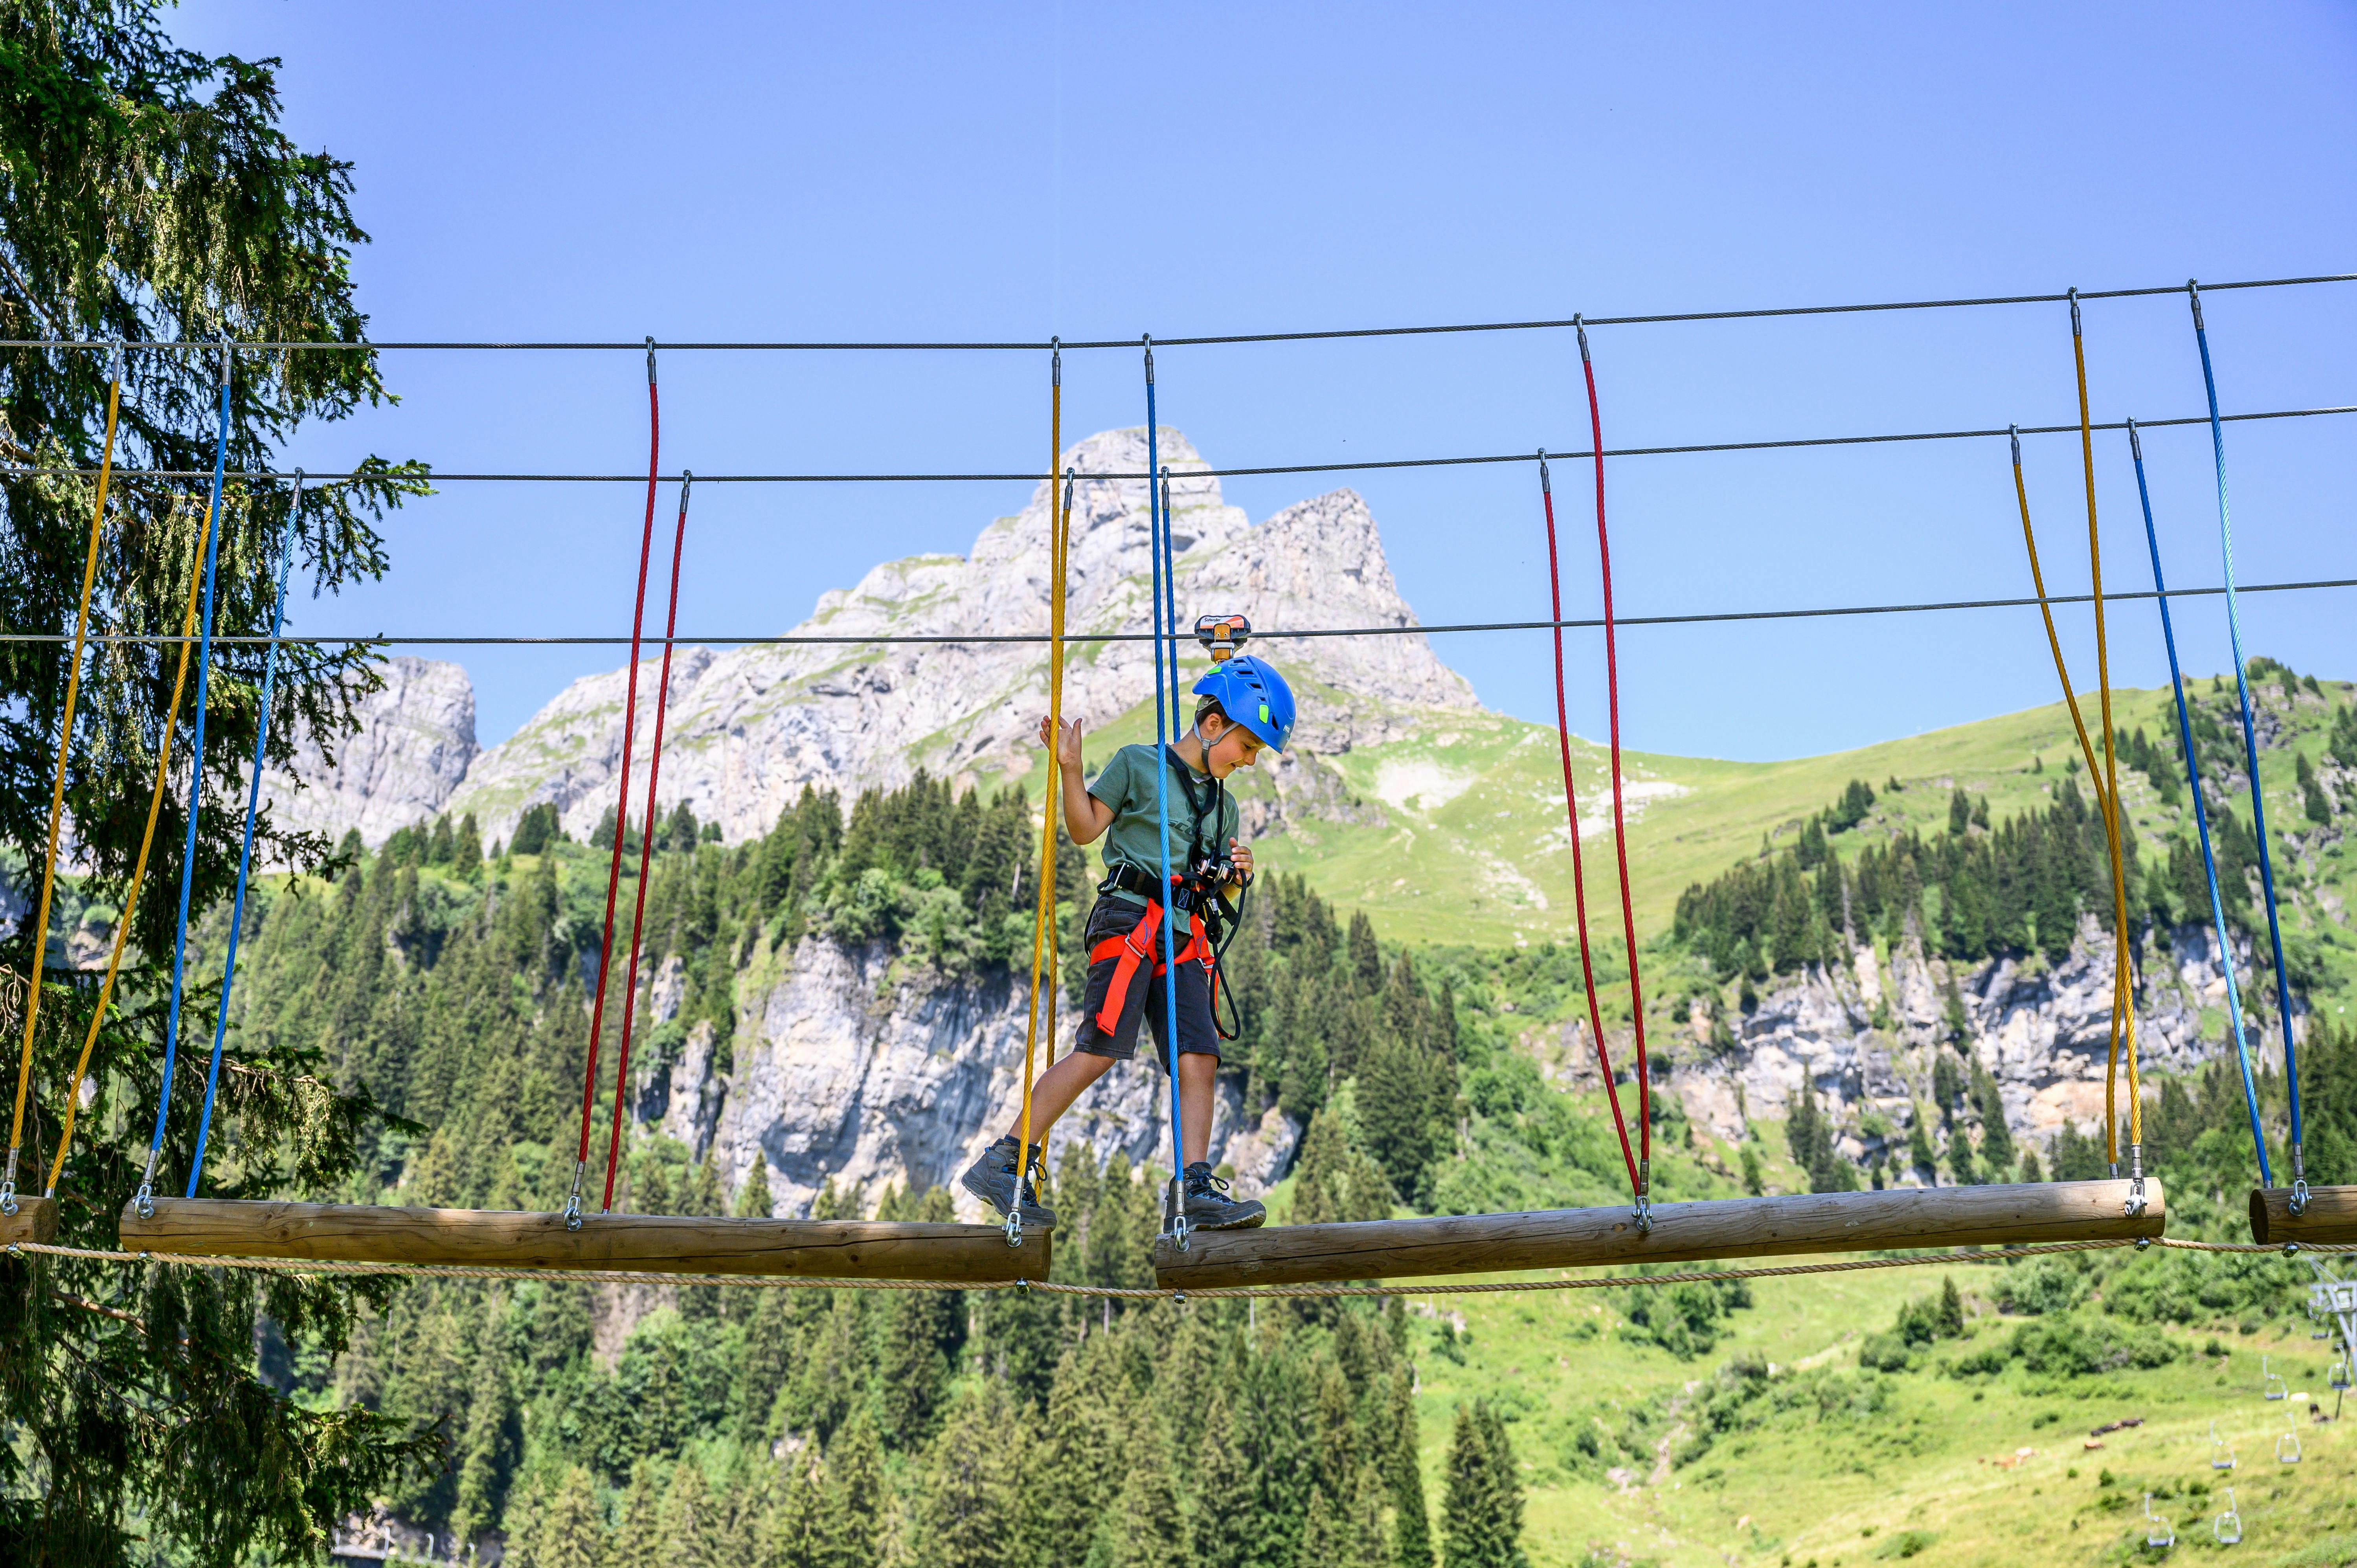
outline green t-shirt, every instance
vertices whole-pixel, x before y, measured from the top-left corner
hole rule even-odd
[[[1115,863],[1127,863],[1154,878],[1161,874],[1156,746],[1138,743],[1121,747],[1088,787],[1088,792],[1114,812],[1102,842],[1102,854],[1108,871]],[[1188,796],[1189,782],[1207,807],[1215,781],[1182,762],[1168,767],[1165,785],[1169,828],[1169,864],[1173,874],[1185,870],[1192,836],[1194,811]],[[1233,796],[1222,788],[1216,814],[1207,809],[1201,837],[1208,855],[1224,855],[1240,828],[1240,811]],[[1142,906],[1147,901],[1144,897],[1117,892],[1108,895]],[[1173,910],[1170,922],[1183,934],[1187,925]]]

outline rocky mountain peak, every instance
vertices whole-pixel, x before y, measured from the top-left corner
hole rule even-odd
[[[684,801],[733,842],[763,832],[807,783],[845,791],[903,783],[918,768],[974,782],[1022,776],[1034,762],[1030,728],[1047,702],[1046,650],[1035,644],[892,644],[890,636],[1047,632],[1050,485],[1043,479],[1021,513],[989,523],[966,556],[924,555],[880,564],[852,588],[828,591],[793,635],[846,639],[843,643],[682,650],[673,664],[662,793],[667,803]],[[1240,610],[1264,628],[1415,624],[1389,570],[1375,520],[1357,493],[1342,489],[1291,506],[1257,527],[1223,499],[1218,479],[1182,433],[1164,427],[1156,455],[1169,471],[1180,615]],[[488,840],[507,834],[525,807],[550,800],[576,835],[590,830],[613,796],[627,671],[577,680],[515,736],[478,759],[447,809],[476,812]],[[1068,447],[1062,466],[1074,471],[1072,539],[1067,571],[1067,630],[1077,640],[1149,628],[1151,565],[1147,481],[1103,477],[1146,471],[1143,428],[1099,433]],[[1415,633],[1373,639],[1272,640],[1260,649],[1320,691],[1303,716],[1297,749],[1331,753],[1414,726],[1421,712],[1478,708],[1470,689]],[[1066,670],[1066,711],[1102,726],[1151,693],[1151,644],[1119,640],[1074,649]],[[651,708],[658,660],[641,667],[639,701]]]

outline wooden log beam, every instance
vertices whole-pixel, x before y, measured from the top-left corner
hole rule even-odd
[[[1195,1232],[1183,1252],[1164,1237],[1154,1247],[1157,1278],[1165,1287],[1190,1289],[1900,1249],[2159,1237],[2166,1222],[2161,1183],[2147,1176],[2145,1210],[2132,1218],[2125,1212],[2130,1184],[2125,1180],[1797,1195],[1658,1205],[1650,1233],[1638,1230],[1627,1204],[1608,1208]]]
[[[2291,1191],[2287,1188],[2253,1189],[2249,1201],[2249,1221],[2252,1239],[2260,1244],[2357,1242],[2357,1186],[2319,1186],[2309,1187],[2309,1204],[2297,1218],[2290,1213]]]
[[[0,1244],[25,1242],[48,1243],[55,1240],[59,1226],[58,1201],[52,1197],[31,1197],[19,1196],[16,1200],[17,1213],[13,1216],[0,1214]]]
[[[1000,1228],[986,1225],[618,1215],[589,1215],[579,1231],[567,1231],[560,1216],[551,1213],[156,1197],[150,1219],[126,1206],[121,1217],[121,1244],[125,1250],[177,1254],[494,1267],[608,1270],[984,1283],[1049,1277],[1051,1232],[1028,1231],[1020,1248],[1009,1248]]]

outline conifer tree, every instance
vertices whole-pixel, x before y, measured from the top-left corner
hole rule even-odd
[[[1523,1493],[1515,1459],[1501,1419],[1485,1402],[1458,1406],[1448,1463],[1442,1568],[1524,1568],[1528,1561],[1520,1544],[1523,1527]]]
[[[863,1417],[854,1419],[827,1448],[814,1531],[818,1549],[813,1553],[813,1568],[873,1568],[887,1496],[881,1453],[873,1425]]]
[[[619,1505],[618,1523],[608,1562],[614,1567],[662,1561],[668,1554],[663,1542],[662,1517],[664,1491],[658,1466],[650,1459],[641,1458],[633,1463],[629,1483]]]
[[[994,1383],[961,1396],[927,1457],[925,1489],[919,1506],[918,1534],[923,1544],[923,1560],[941,1568],[1005,1568],[1024,1535],[1018,1511],[1020,1446],[1028,1435],[1027,1424],[1013,1421],[1004,1393]]]

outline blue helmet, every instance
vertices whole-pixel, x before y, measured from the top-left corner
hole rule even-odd
[[[1214,699],[1231,720],[1241,725],[1269,746],[1281,752],[1288,742],[1296,716],[1296,702],[1287,683],[1273,666],[1256,656],[1240,655],[1220,661],[1192,686],[1194,693]]]

